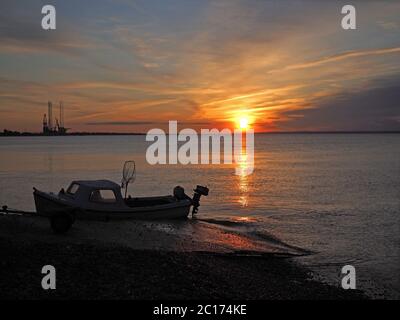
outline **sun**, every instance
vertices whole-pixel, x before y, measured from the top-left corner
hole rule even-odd
[[[249,124],[249,119],[246,117],[243,117],[239,118],[238,122],[240,129],[242,129],[243,130],[248,128]]]

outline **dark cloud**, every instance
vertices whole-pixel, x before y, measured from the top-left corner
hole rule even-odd
[[[359,92],[352,92],[344,93],[339,96],[333,97],[325,101],[317,102],[313,109],[309,109],[301,112],[295,111],[286,113],[292,120],[287,124],[290,129],[305,130],[312,128],[319,130],[352,131],[400,131],[400,78],[398,78],[397,83],[387,87],[367,89]]]
[[[100,125],[105,126],[103,125],[110,126],[125,126],[146,125],[164,125],[168,122],[165,121],[163,122],[143,121],[95,121],[91,122],[88,122],[84,124],[94,126]],[[208,122],[179,122],[181,121],[177,122],[182,125],[182,124],[199,125],[210,125],[210,123]]]
[[[41,23],[42,18],[41,9],[44,4],[39,1],[31,1],[21,4],[20,1],[1,1],[0,5],[0,44],[1,42],[0,52],[26,53],[39,52],[55,52],[69,55],[74,54],[78,54],[81,49],[88,47],[88,43],[79,37],[79,33],[75,32],[71,24],[60,26],[62,19],[62,15],[57,15],[57,30],[42,30]]]
[[[92,122],[88,122],[84,124],[87,125],[95,126],[99,125],[116,126],[126,126],[145,125],[151,125],[156,124],[155,122],[147,121],[94,121]]]

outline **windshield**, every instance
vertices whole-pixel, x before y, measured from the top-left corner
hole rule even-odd
[[[107,203],[115,203],[116,201],[116,197],[114,191],[109,189],[101,189],[92,191],[90,197],[90,201],[94,202]]]
[[[68,189],[67,188],[67,193],[71,195],[75,195],[79,188],[79,185],[75,183],[73,183],[73,185],[72,183]]]

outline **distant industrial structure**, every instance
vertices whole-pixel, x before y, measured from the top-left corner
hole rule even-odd
[[[55,126],[53,123],[53,105],[51,101],[49,101],[48,104],[48,115],[44,114],[43,119],[43,135],[64,135],[66,134],[68,129],[64,127],[64,107],[63,102],[60,102],[59,109],[60,114],[59,115],[59,119],[55,118]]]

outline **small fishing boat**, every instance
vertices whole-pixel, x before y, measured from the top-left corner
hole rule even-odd
[[[136,173],[136,167],[134,161],[127,161],[124,166],[122,184],[121,186],[114,182],[107,180],[81,180],[73,181],[66,190],[62,189],[58,194],[40,191],[35,188],[33,193],[36,209],[36,215],[40,216],[49,217],[52,229],[57,233],[63,233],[69,230],[75,220],[96,220],[105,221],[125,219],[152,220],[158,219],[162,220],[167,219],[172,219],[187,218],[190,212],[190,208],[193,207],[192,216],[197,212],[200,205],[200,199],[202,195],[208,196],[209,188],[198,185],[194,190],[194,196],[191,198],[185,194],[184,189],[179,186],[174,187],[172,195],[149,197],[135,197],[127,196],[128,185],[135,179]],[[5,205],[3,212],[12,213]],[[124,197],[122,191],[123,187],[125,191]]]

